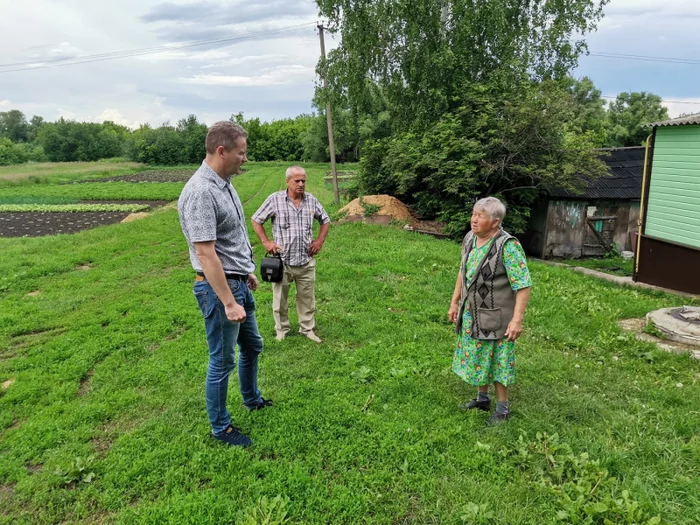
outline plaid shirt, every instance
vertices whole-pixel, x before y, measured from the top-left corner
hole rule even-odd
[[[272,217],[273,241],[283,248],[281,255],[283,261],[290,266],[300,266],[308,263],[311,258],[308,251],[312,238],[313,219],[318,220],[320,224],[326,224],[330,222],[330,218],[318,200],[309,193],[305,192],[299,208],[295,207],[286,190],[271,194],[252,217],[253,221],[259,224],[263,224]]]

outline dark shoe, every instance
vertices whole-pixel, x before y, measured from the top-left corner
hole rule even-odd
[[[252,440],[247,436],[241,433],[239,429],[235,427],[230,426],[227,430],[220,434],[216,435],[212,434],[213,438],[222,442],[230,446],[234,446],[247,447],[252,445]]]
[[[259,410],[269,406],[273,406],[273,401],[268,399],[262,398],[261,396],[261,402],[256,405],[253,406],[243,405],[246,409],[250,411]]]
[[[468,410],[473,409],[477,409],[481,410],[486,411],[490,410],[491,403],[491,399],[484,401],[479,401],[476,399],[472,399],[472,400],[459,406],[460,408]]]
[[[494,412],[487,422],[487,425],[491,426],[503,424],[508,420],[510,416],[510,412],[504,412],[500,413],[498,412]]]

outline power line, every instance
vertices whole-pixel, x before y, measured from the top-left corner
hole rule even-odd
[[[690,101],[674,100],[670,100],[662,99],[661,102],[664,103],[672,103],[687,104],[691,104],[700,105],[700,101]],[[617,96],[607,95],[599,95],[603,98],[610,99],[617,99]]]
[[[590,52],[588,56],[611,58],[630,60],[647,61],[661,62],[681,64],[700,65],[700,60],[674,57],[665,57],[651,56],[605,52]]]
[[[19,66],[25,66],[11,69],[4,69],[0,70],[0,74],[4,73],[66,66],[124,58],[128,57],[139,56],[163,52],[220,43],[240,41],[255,37],[275,34],[299,30],[311,26],[311,21],[307,23],[270,30],[242,34],[230,37],[212,40],[189,42],[178,44],[168,45],[107,53],[88,55],[56,61],[52,63],[44,63],[36,61],[30,62],[6,64],[1,64],[0,68]]]

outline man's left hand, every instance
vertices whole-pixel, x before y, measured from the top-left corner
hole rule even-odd
[[[254,273],[249,273],[248,278],[247,285],[251,291],[255,291],[258,289],[259,283],[258,279]]]
[[[518,339],[522,332],[522,321],[511,320],[507,328],[505,335],[509,342],[514,342]]]
[[[320,252],[323,245],[323,242],[318,239],[316,239],[310,243],[309,249],[308,251],[309,255],[314,256]]]

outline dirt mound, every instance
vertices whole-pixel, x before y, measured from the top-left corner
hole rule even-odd
[[[390,217],[400,221],[412,221],[410,210],[400,200],[388,195],[369,195],[354,200],[340,210],[339,214],[345,214],[349,217],[354,216],[364,216],[366,212],[362,204],[368,205],[373,207],[378,206],[380,207],[376,214]]]
[[[126,217],[120,222],[123,223],[127,223],[135,221],[144,218],[148,217],[150,214],[145,212],[138,212],[136,213],[132,213]]]

